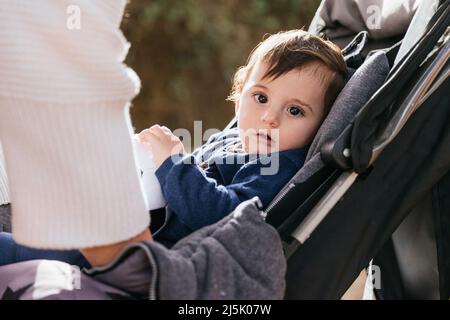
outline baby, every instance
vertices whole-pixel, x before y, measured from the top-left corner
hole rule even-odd
[[[238,69],[235,75],[230,100],[234,102],[238,126],[212,136],[196,155],[186,153],[183,144],[167,127],[156,125],[141,132],[138,136],[140,142],[153,157],[156,175],[169,208],[165,224],[155,235],[155,239],[170,245],[197,229],[216,222],[234,210],[238,204],[255,196],[259,197],[264,208],[303,165],[309,145],[330,109],[333,102],[345,84],[346,66],[340,49],[330,42],[301,30],[292,30],[270,36],[253,50],[246,65]],[[206,147],[214,143],[219,146],[212,155],[205,156]],[[273,169],[274,160],[277,164],[275,170],[266,170],[268,164]],[[235,132],[235,139],[226,139]]]
[[[146,191],[149,209],[164,207],[167,200],[167,216],[164,226],[154,234],[155,239],[169,246],[195,230],[218,221],[234,210],[240,202],[259,196],[264,209],[282,188],[303,165],[309,145],[327,114],[334,100],[344,85],[346,73],[346,66],[339,48],[328,42],[299,29],[272,35],[254,49],[246,65],[238,69],[235,76],[232,90],[229,100],[233,101],[238,122],[237,128],[228,129],[212,136],[206,144],[192,154],[187,154],[181,141],[167,127],[156,125],[139,133],[135,150],[139,166],[143,172],[143,186]],[[63,252],[25,248],[15,243],[10,233],[0,233],[0,265],[33,259],[55,259],[82,266],[89,265],[78,251]]]

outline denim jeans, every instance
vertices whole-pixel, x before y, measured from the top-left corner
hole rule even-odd
[[[79,266],[81,268],[86,267],[86,268],[90,267],[89,263],[85,259],[79,251],[75,250],[66,251],[54,250],[40,250],[27,247],[17,244],[13,239],[11,233],[0,232],[0,266],[31,260],[41,259],[56,260]]]

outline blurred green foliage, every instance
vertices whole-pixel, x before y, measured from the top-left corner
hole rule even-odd
[[[308,26],[321,0],[135,0],[131,0],[128,5],[122,27],[125,35],[132,45],[126,62],[139,74],[142,82],[141,94],[133,101],[132,116],[134,127],[139,131],[155,123],[167,126],[172,129],[181,128],[192,130],[194,120],[203,120],[203,131],[209,128],[222,129],[234,116],[234,106],[225,100],[229,93],[233,74],[237,68],[245,63],[251,50],[263,39],[264,35],[286,30]]]

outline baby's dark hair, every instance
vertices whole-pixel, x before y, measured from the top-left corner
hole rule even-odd
[[[325,115],[328,113],[335,99],[344,86],[347,70],[344,58],[339,47],[331,42],[309,33],[303,30],[292,30],[282,32],[272,35],[257,45],[250,55],[246,65],[239,68],[235,74],[233,80],[232,90],[227,100],[232,101],[236,103],[239,99],[246,81],[256,63],[260,61],[265,61],[268,65],[268,70],[263,78],[276,78],[295,69],[299,70],[305,67],[313,66],[316,74],[320,76],[326,88],[324,106],[325,104]]]

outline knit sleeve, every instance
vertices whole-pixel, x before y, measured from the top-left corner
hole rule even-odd
[[[5,165],[3,156],[3,152],[2,147],[0,142],[0,205],[8,204],[10,202],[9,197],[9,190],[7,178]]]
[[[105,245],[132,238],[148,226],[149,219],[135,163],[131,140],[132,128],[129,113],[129,103],[139,90],[139,80],[135,73],[123,64],[129,46],[119,28],[126,0],[98,0],[94,1],[72,0],[2,0],[0,14],[0,68],[2,72],[0,79],[0,138],[3,146],[13,209],[13,233],[16,241],[25,245],[41,248],[70,249]]]
[[[0,13],[0,37],[3,45],[0,52],[2,75],[4,80],[0,81],[0,92],[1,96],[29,99],[36,101],[64,103],[82,102],[87,103],[102,101],[130,101],[139,91],[139,79],[134,72],[122,63],[129,49],[129,45],[119,28],[126,0],[112,1],[108,0],[92,1],[77,0],[73,1],[67,0],[58,1],[46,0],[33,3],[28,0],[2,0],[2,9]]]

